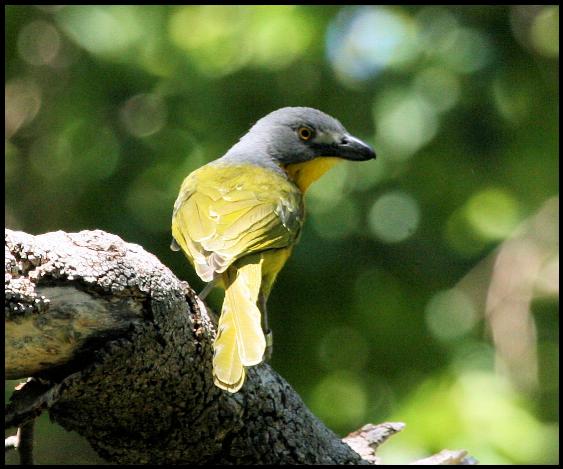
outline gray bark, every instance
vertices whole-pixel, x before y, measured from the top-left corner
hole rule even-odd
[[[240,392],[231,395],[213,386],[211,370],[214,325],[209,313],[190,287],[179,280],[153,256],[137,245],[126,243],[116,236],[98,230],[70,234],[59,232],[36,236],[6,230],[6,376],[13,379],[34,375],[50,382],[59,382],[72,373],[49,405],[50,416],[65,428],[82,434],[104,459],[122,464],[205,463],[230,464],[320,464],[354,464],[366,462],[315,417],[289,385],[266,364],[249,369],[247,381]]]
[[[187,283],[179,281],[156,257],[137,245],[124,242],[119,237],[98,230],[73,233],[58,232],[35,236],[5,229],[5,273],[6,377],[12,379],[34,376],[12,396],[6,415],[7,426],[26,427],[42,410],[48,410],[52,419],[68,430],[74,430],[86,438],[102,458],[120,464],[373,464],[378,462],[374,453],[379,444],[402,428],[402,424],[368,425],[342,440],[314,416],[291,387],[265,363],[248,369],[247,380],[241,391],[231,394],[214,386],[211,372],[212,348],[216,319]],[[466,464],[475,462],[462,451],[453,451],[433,464]],[[18,448],[20,439],[7,439],[6,448]]]

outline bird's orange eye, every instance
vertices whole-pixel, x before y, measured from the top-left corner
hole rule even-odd
[[[300,127],[298,130],[298,134],[301,140],[306,141],[310,140],[313,136],[314,134],[313,130],[307,127]]]

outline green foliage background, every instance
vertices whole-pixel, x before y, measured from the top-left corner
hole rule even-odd
[[[342,436],[368,422],[405,421],[408,428],[380,451],[386,463],[406,462],[446,448],[466,448],[483,463],[558,463],[558,64],[559,10],[557,6],[376,7],[330,6],[7,6],[6,12],[6,135],[5,139],[6,227],[36,234],[54,230],[103,229],[144,247],[198,289],[202,286],[181,254],[169,251],[171,209],[183,178],[195,168],[222,155],[258,118],[279,107],[297,105],[316,107],[338,118],[352,133],[374,145],[379,159],[363,164],[344,163],[327,174],[307,195],[308,217],[302,239],[279,278],[269,303],[276,344],[271,365],[294,386],[315,413]],[[36,452],[39,463],[95,463],[100,461],[78,435],[69,434],[41,417]],[[221,299],[217,293],[210,300],[217,308]]]

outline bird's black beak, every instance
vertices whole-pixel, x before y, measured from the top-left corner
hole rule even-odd
[[[359,139],[350,135],[344,135],[339,143],[336,144],[337,147],[338,157],[353,161],[363,161],[375,159],[376,155],[373,149],[367,144]]]

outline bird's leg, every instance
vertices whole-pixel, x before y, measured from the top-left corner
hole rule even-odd
[[[262,292],[260,292],[259,297],[260,308],[262,316],[262,328],[265,336],[266,342],[266,347],[263,360],[265,361],[269,361],[271,357],[273,349],[273,334],[268,325],[268,319],[267,308],[266,303],[267,299],[266,295]]]
[[[199,296],[202,301],[204,300],[211,291],[216,285],[218,280],[218,278],[214,278],[213,280],[207,283],[207,284],[198,296]]]

